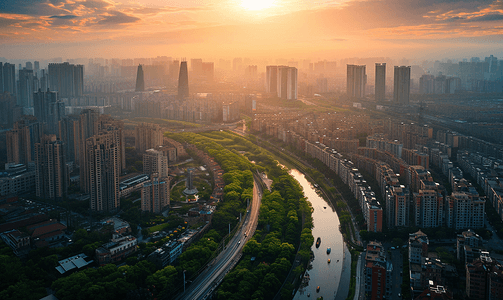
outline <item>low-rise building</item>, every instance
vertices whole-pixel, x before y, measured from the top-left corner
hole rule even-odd
[[[100,266],[120,261],[122,260],[131,254],[137,251],[137,240],[135,237],[128,235],[129,236],[124,236],[117,234],[113,234],[113,237],[110,242],[107,243],[96,249],[96,257],[97,261]]]
[[[160,248],[159,248],[153,252],[148,256],[148,260],[155,264],[159,268],[163,268],[168,265],[172,265],[177,258],[182,254],[183,247],[183,243],[176,241],[170,241],[165,244]]]

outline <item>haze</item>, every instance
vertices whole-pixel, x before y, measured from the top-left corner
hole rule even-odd
[[[217,0],[202,1],[188,0],[161,1],[157,0],[116,1],[100,0],[49,0],[9,1],[3,0],[0,4],[0,54],[7,59],[20,59],[27,58],[48,59],[54,57],[76,58],[81,57],[102,57],[115,58],[160,56],[218,58],[240,56],[262,58],[290,57],[316,59],[339,59],[345,57],[405,57],[415,59],[439,59],[448,57],[458,59],[474,56],[501,56],[503,8],[503,1],[405,0],[332,1],[274,0],[265,1]]]

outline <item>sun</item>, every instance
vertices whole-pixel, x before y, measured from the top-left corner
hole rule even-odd
[[[241,6],[247,10],[262,10],[274,6],[274,4],[275,0],[242,0],[241,2]]]

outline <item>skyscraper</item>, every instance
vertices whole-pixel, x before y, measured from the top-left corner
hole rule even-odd
[[[347,96],[355,98],[363,98],[365,95],[366,81],[367,83],[366,66],[364,65],[347,65]]]
[[[55,135],[47,135],[42,138],[40,143],[35,143],[36,186],[36,196],[47,199],[62,199],[67,193],[67,183],[68,181],[67,172],[63,146],[63,141],[57,140]]]
[[[64,143],[64,150],[65,156],[67,163],[71,162],[75,165],[79,164],[78,160],[79,158],[79,123],[80,117],[77,115],[69,115],[59,121],[59,131],[58,136]]]
[[[163,133],[159,125],[147,123],[143,123],[135,127],[135,147],[137,152],[143,153],[145,150],[153,148],[157,146],[162,145],[163,139]]]
[[[8,92],[12,94],[12,95],[16,95],[16,87],[15,66],[14,64],[4,63],[5,64],[0,63],[0,69],[2,70],[0,74],[1,75],[0,82],[0,92]]]
[[[62,63],[50,63],[48,72],[49,74],[49,86],[51,91],[57,91],[60,99],[64,98],[77,97],[82,96],[83,92],[83,77],[84,79],[83,65],[75,65],[66,62]]]
[[[141,190],[141,205],[142,211],[147,211],[155,213],[160,213],[168,206],[170,202],[169,197],[169,182],[167,178],[163,178],[157,173],[152,173],[150,181],[144,184]]]
[[[78,157],[76,157],[76,161],[78,162],[80,174],[80,187],[83,192],[88,192],[89,188],[88,178],[86,175],[88,166],[86,162],[87,161],[86,150],[86,140],[94,135],[98,133],[97,121],[99,117],[99,114],[96,110],[87,109],[81,112],[77,133],[79,135],[74,138],[78,140]]]
[[[188,76],[187,63],[186,61],[182,61],[180,65],[179,79],[178,82],[178,97],[182,99],[188,97],[189,95]]]
[[[393,102],[396,104],[409,104],[410,86],[410,76],[411,66],[394,66],[394,89]]]
[[[119,197],[119,177],[120,169],[119,154],[120,146],[115,142],[115,138],[112,132],[106,133],[98,134],[86,139],[85,153],[87,166],[85,175],[89,186],[88,192],[90,195],[90,209],[96,211],[114,211],[120,206]]]
[[[297,99],[297,70],[295,67],[281,66],[266,66],[266,92],[278,97],[282,99],[292,100],[293,99]]]
[[[145,91],[144,75],[142,65],[138,65],[136,81],[136,86],[135,91],[137,92],[141,92]]]
[[[32,107],[33,105],[34,81],[33,70],[29,69],[23,69],[19,71],[19,78],[18,93],[18,97],[17,102],[19,106],[26,107]]]
[[[33,97],[34,109],[35,116],[40,123],[45,123],[45,129],[48,134],[58,134],[59,128],[58,122],[65,117],[65,106],[64,102],[58,100],[57,93],[49,91],[50,90],[44,91],[39,90],[38,92],[34,93]]]
[[[375,66],[375,100],[378,101],[383,101],[385,100],[386,78],[386,63],[376,63]]]

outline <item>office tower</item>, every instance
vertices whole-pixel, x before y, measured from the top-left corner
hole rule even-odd
[[[415,225],[422,228],[429,227],[438,227],[442,225],[443,221],[443,212],[444,214],[443,205],[443,198],[441,194],[434,190],[419,190],[419,192],[414,194],[414,207]]]
[[[85,152],[86,160],[85,176],[89,185],[87,192],[90,194],[90,206],[91,210],[100,212],[107,211],[115,211],[120,206],[119,197],[119,177],[120,169],[119,154],[120,146],[115,141],[115,136],[111,132],[97,134],[87,139],[86,140]]]
[[[409,204],[410,200],[409,191],[405,186],[390,186],[386,188],[386,211],[388,227],[390,228],[395,227],[405,227],[409,226]]]
[[[386,80],[386,63],[376,63],[375,66],[375,100],[378,101],[383,101],[387,98],[385,98]]]
[[[15,66],[14,64],[4,63],[2,67],[0,63],[0,65],[2,68],[2,74],[3,90],[0,91],[3,92],[7,92],[13,94],[11,95],[16,95],[16,83],[15,70]]]
[[[290,100],[297,99],[297,69],[293,67],[281,66],[266,66],[266,92],[274,96],[284,99]]]
[[[328,91],[328,79],[326,78],[318,78],[316,79],[317,87],[317,93],[327,93]]]
[[[58,122],[59,127],[59,131],[58,138],[64,142],[64,150],[65,156],[67,163],[73,163],[74,165],[78,165],[79,153],[79,123],[80,119],[79,115],[68,115]]]
[[[33,107],[33,97],[34,89],[33,91],[34,83],[33,70],[24,69],[19,70],[19,74],[18,97],[18,105],[24,107]]]
[[[155,124],[145,123],[140,124],[135,127],[135,148],[137,152],[142,153],[146,150],[153,148],[157,146],[162,145],[163,141],[163,134],[162,130],[159,125]]]
[[[27,164],[34,161],[35,154],[34,149],[36,143],[39,143],[43,134],[43,126],[32,116],[23,116],[23,118],[15,123],[13,129],[6,133],[7,158],[7,162],[11,163],[15,163],[29,165]]]
[[[44,91],[48,89],[49,89],[48,78],[47,74],[45,69],[41,70],[41,76],[39,80],[39,85],[40,89]]]
[[[189,95],[188,76],[187,63],[186,61],[182,61],[180,65],[179,79],[178,82],[178,97],[181,99],[188,97]]]
[[[135,91],[137,92],[141,92],[145,91],[145,86],[143,69],[141,64],[139,65],[138,65],[136,81],[136,86]]]
[[[176,80],[176,77],[177,79],[180,68],[180,61],[178,60],[173,60],[169,66],[169,78],[173,80]]]
[[[410,86],[410,78],[411,66],[394,66],[394,91],[393,102],[396,104],[405,105],[409,104]]]
[[[37,78],[39,76],[40,66],[39,61],[34,61],[34,74]]]
[[[168,157],[164,151],[162,145],[153,149],[148,149],[143,155],[143,170],[145,174],[157,173],[161,178],[168,177]]]
[[[44,91],[39,90],[38,92],[34,93],[34,110],[35,116],[40,123],[45,123],[45,131],[49,134],[58,134],[59,128],[58,122],[65,117],[65,106],[64,102],[58,100],[58,96],[56,92],[52,92],[48,90]]]
[[[347,65],[347,96],[354,98],[363,98],[365,95],[366,81],[367,83],[366,66],[364,65]]]
[[[65,98],[77,97],[82,96],[83,92],[83,77],[84,79],[83,65],[75,65],[66,62],[62,63],[50,63],[48,68],[49,78],[49,87],[51,91],[57,91],[60,99]]]
[[[30,61],[26,62],[26,69],[31,70],[33,70],[33,66],[32,62],[28,62]]]
[[[169,193],[169,182],[167,178],[163,178],[157,173],[152,173],[150,181],[144,184],[141,190],[141,205],[142,211],[146,211],[154,213],[160,213],[170,204]]]
[[[203,63],[202,59],[191,59],[191,73],[193,77],[197,77],[202,75],[203,71]]]
[[[202,65],[202,76],[208,81],[213,81],[214,77],[214,63],[212,62],[203,62]]]
[[[36,177],[36,196],[45,199],[55,199],[60,200],[67,195],[67,186],[68,180],[66,164],[65,160],[63,142],[60,140],[56,140],[56,135],[47,135],[41,138],[41,142],[35,144],[35,155]]]

